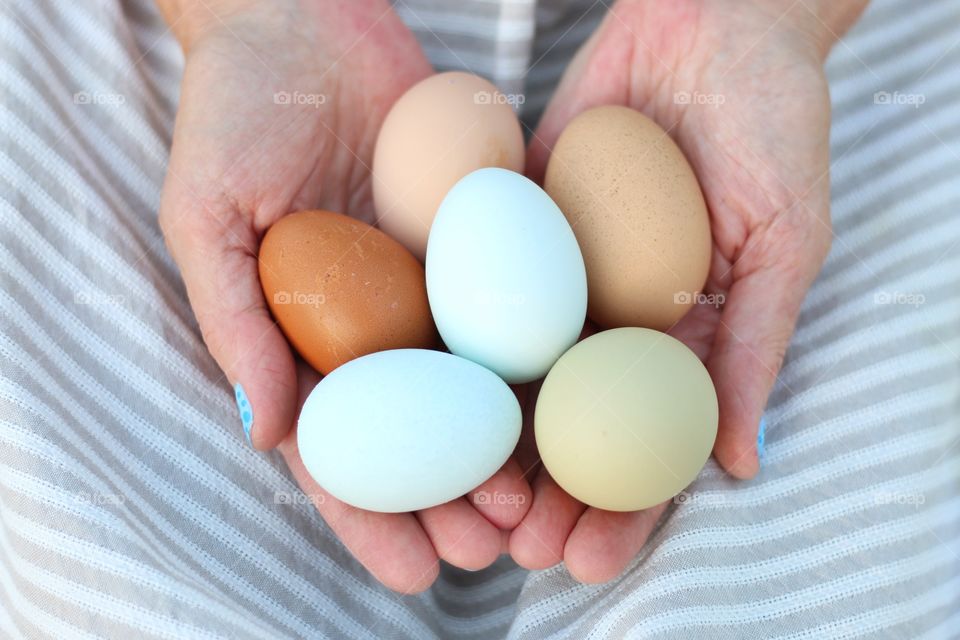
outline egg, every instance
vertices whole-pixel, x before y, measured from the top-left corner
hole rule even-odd
[[[581,113],[568,124],[555,144],[549,159],[543,186],[572,224],[586,263],[590,295],[588,316],[604,328],[631,326],[667,330],[687,312],[706,282],[711,262],[711,232],[708,213],[697,178],[680,149],[660,126],[639,112],[620,106],[601,106]]]
[[[338,499],[359,508],[382,512],[408,512],[431,507],[461,496],[486,481],[505,463],[519,440],[522,413],[515,395],[501,379],[481,366],[447,353],[426,350],[402,349],[371,354],[349,362],[321,380],[306,399],[298,422],[297,443],[305,467],[320,486]]]
[[[685,345],[664,333],[642,328],[619,328],[598,333],[577,344],[562,356],[544,381],[535,407],[534,430],[538,451],[552,478],[570,495],[591,506],[612,511],[636,511],[657,505],[679,493],[696,477],[710,455],[717,432],[718,412],[716,392],[704,365]]]
[[[524,141],[518,118],[504,95],[485,79],[463,72],[448,72],[432,76],[413,86],[393,106],[384,121],[376,143],[373,162],[373,196],[379,226],[423,261],[430,226],[439,205],[450,188],[461,178],[477,168],[500,167],[522,172],[524,167]]]
[[[521,383],[540,378],[578,338],[585,319],[587,296],[585,266],[574,234],[560,210],[540,187],[521,175],[504,169],[486,168],[472,172],[454,185],[440,205],[429,237],[426,264],[428,298],[440,335],[450,351],[485,366],[510,383]]]
[[[421,263],[401,245],[376,228],[341,214],[327,211],[313,210],[292,213],[279,219],[265,234],[259,252],[259,274],[264,294],[271,312],[290,343],[309,364],[325,375],[353,358],[381,350],[409,347],[429,348],[437,345],[438,338],[431,316],[425,288],[425,275]]]

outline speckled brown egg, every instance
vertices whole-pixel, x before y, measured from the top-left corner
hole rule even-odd
[[[433,348],[438,340],[427,299],[424,270],[419,261],[399,243],[374,227],[341,214],[318,210],[291,213],[277,221],[267,232],[261,244],[259,256],[259,273],[264,294],[271,311],[290,343],[311,366],[325,375],[348,360],[378,351],[401,348]]]
[[[631,326],[667,330],[684,315],[696,299],[707,279],[711,255],[711,234],[708,213],[697,178],[680,149],[661,127],[639,112],[622,106],[602,106],[586,111],[572,120],[560,136],[549,159],[544,188],[559,206],[573,228],[585,260],[588,284],[588,316],[604,328]]]

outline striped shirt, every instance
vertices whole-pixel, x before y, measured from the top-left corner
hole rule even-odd
[[[711,461],[688,492],[697,498],[674,506],[625,574],[605,585],[579,585],[561,567],[528,573],[504,557],[488,569],[472,574],[444,566],[435,587],[420,596],[399,597],[380,586],[348,553],[298,491],[278,454],[257,454],[243,441],[230,391],[203,343],[176,268],[164,247],[156,217],[176,107],[182,56],[149,0],[7,1],[0,5],[0,501],[0,638],[686,638],[960,638],[960,130],[960,1],[876,0],[827,61],[834,112],[831,182],[836,238],[826,266],[808,296],[782,374],[769,404],[763,471],[754,482],[734,482]],[[494,79],[505,92],[527,92],[525,118],[535,120],[572,53],[597,24],[606,3],[576,2],[399,0],[395,6],[438,68],[466,68]]]

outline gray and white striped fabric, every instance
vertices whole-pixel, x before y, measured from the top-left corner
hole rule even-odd
[[[808,297],[785,367],[769,406],[767,444],[760,478],[748,483],[731,481],[712,462],[669,515],[627,572],[606,586],[578,586],[561,567],[529,574],[505,559],[474,574],[444,567],[435,588],[417,597],[399,597],[383,589],[352,559],[299,494],[279,456],[255,454],[243,441],[229,389],[202,342],[174,265],[165,251],[155,219],[176,105],[181,55],[149,2],[1,0],[0,5],[0,531],[0,637],[7,638],[388,638],[681,638],[960,637],[960,108],[960,1],[876,0],[864,19],[836,49],[828,64],[835,110],[832,181],[836,238],[828,264]],[[526,79],[531,112],[538,110],[573,50],[596,22],[603,3],[561,6],[531,1],[454,3],[408,1],[396,5],[439,67],[468,66],[516,92]]]

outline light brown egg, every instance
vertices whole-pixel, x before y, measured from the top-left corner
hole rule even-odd
[[[524,168],[524,143],[519,121],[506,96],[487,80],[464,72],[448,72],[431,76],[412,87],[396,102],[384,121],[376,143],[373,165],[373,194],[379,227],[398,240],[422,261],[425,256],[428,233],[438,206],[449,190],[459,179],[479,168],[498,167],[522,173]]]
[[[663,129],[641,113],[623,106],[602,106],[581,113],[568,124],[554,147],[546,170],[545,189],[567,217],[575,233],[585,261],[588,283],[588,316],[604,328],[631,326],[667,330],[686,313],[705,284],[711,261],[711,232],[706,204],[694,172],[678,147]]]
[[[400,348],[431,348],[437,345],[438,338],[428,305],[423,267],[409,251],[378,229],[344,215],[327,211],[311,210],[289,214],[277,221],[266,233],[259,251],[259,272],[263,291],[271,312],[292,345],[308,363],[324,375],[353,358],[379,351]]]

